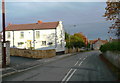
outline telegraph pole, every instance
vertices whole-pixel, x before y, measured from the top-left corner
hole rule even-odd
[[[3,33],[3,56],[2,61],[3,59],[2,64],[3,69],[5,66],[6,68],[6,48],[5,35],[5,2],[6,1],[2,0],[2,21]]]

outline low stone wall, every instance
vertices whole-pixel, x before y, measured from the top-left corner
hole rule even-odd
[[[6,44],[6,65],[9,65],[10,63],[10,42],[7,41]],[[0,67],[2,67],[2,63],[3,51],[3,44],[4,43],[0,42]]]
[[[10,48],[10,55],[13,56],[18,56],[32,58],[47,58],[54,57],[56,54],[55,49],[45,50],[34,50],[24,49]]]
[[[71,53],[80,52],[80,48],[68,48],[70,49],[66,48],[65,53],[68,54],[66,53]]]
[[[104,53],[103,53],[106,59],[107,59],[113,64],[117,67],[120,68],[120,52],[114,52],[108,51]]]

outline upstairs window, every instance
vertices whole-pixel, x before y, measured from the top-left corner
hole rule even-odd
[[[24,38],[24,32],[21,32],[20,34],[20,38]]]
[[[40,31],[36,31],[36,38],[39,38],[40,36]]]
[[[46,46],[46,41],[42,41],[42,46]]]
[[[7,38],[10,38],[10,32],[7,32]]]

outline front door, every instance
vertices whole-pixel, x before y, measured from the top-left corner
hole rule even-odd
[[[32,47],[31,40],[27,40],[27,48],[31,48]]]

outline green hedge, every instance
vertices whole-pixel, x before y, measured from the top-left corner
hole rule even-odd
[[[110,42],[105,44],[100,47],[100,51],[102,52],[111,51],[120,51],[120,41],[116,41],[114,42]]]

